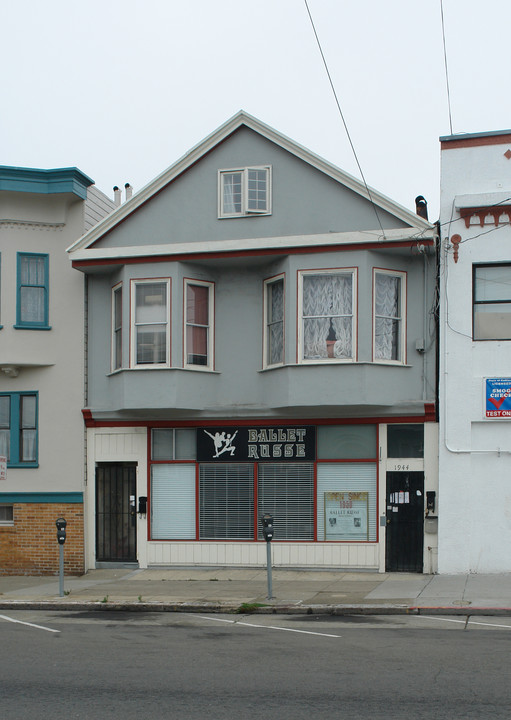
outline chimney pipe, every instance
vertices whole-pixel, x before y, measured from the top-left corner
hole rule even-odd
[[[113,188],[114,194],[114,204],[116,207],[120,206],[121,202],[121,191],[118,186],[114,186]]]
[[[126,201],[129,201],[127,200],[131,199],[133,193],[133,189],[131,185],[128,183],[125,184]]]
[[[416,214],[424,219],[428,220],[427,200],[421,195],[416,197],[415,201],[416,205]]]

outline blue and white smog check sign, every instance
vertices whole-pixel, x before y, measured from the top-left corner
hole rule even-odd
[[[492,378],[485,381],[485,418],[511,418],[511,378]]]

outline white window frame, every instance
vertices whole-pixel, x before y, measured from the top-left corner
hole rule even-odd
[[[285,359],[285,317],[286,301],[285,292],[286,288],[285,283],[285,274],[278,275],[264,280],[263,287],[263,315],[264,321],[263,334],[263,368],[283,366]],[[269,339],[270,325],[275,324],[269,317],[268,291],[270,286],[279,282],[283,282],[283,305],[282,328],[282,360],[276,363],[271,363],[268,358],[269,346]]]
[[[406,363],[406,354],[407,332],[406,334],[407,322],[406,312],[407,306],[407,273],[402,271],[398,271],[380,268],[373,268],[373,301],[372,324],[372,348],[373,362],[378,363],[398,365],[402,365]],[[399,322],[399,346],[397,355],[397,359],[379,358],[376,357],[376,321],[377,317],[384,317],[376,314],[376,279],[377,275],[384,275],[399,278],[401,283],[400,290],[400,311],[399,316],[388,318]]]
[[[0,509],[6,509],[11,511],[10,513],[8,512],[5,513],[6,515],[10,515],[11,517],[7,519],[1,517],[4,513],[1,513],[0,517],[0,527],[7,526],[14,526],[14,513],[13,511],[14,507],[14,503],[0,503]]]
[[[356,362],[357,358],[358,339],[357,335],[358,321],[358,306],[357,302],[358,294],[358,269],[355,267],[348,267],[344,268],[327,268],[304,270],[298,270],[298,332],[297,355],[297,363],[302,364],[333,364],[340,363],[344,364],[349,363]],[[350,358],[337,358],[333,357],[317,358],[304,358],[304,328],[303,305],[303,280],[305,276],[312,275],[346,275],[351,273],[352,279],[352,312],[351,316],[352,320],[352,354]]]
[[[111,300],[111,372],[122,369],[123,365],[123,287],[123,283],[121,282],[112,287]],[[115,322],[116,318],[116,296],[119,291],[121,294],[121,310],[120,325],[117,327]],[[117,349],[116,336],[119,331],[121,338],[120,353],[120,357],[117,356]],[[119,360],[119,364],[117,364],[117,360]]]
[[[218,218],[244,217],[267,215],[271,215],[272,211],[272,168],[268,164],[261,166],[253,166],[218,170]],[[249,195],[249,171],[265,171],[266,175],[266,208],[263,210],[250,206]],[[224,208],[224,181],[227,176],[236,173],[241,173],[241,208],[239,212],[232,212]]]
[[[130,284],[130,368],[135,369],[145,369],[166,368],[170,367],[170,342],[171,318],[170,314],[171,306],[171,282],[170,278],[159,278],[131,279]],[[166,354],[166,359],[165,363],[137,363],[137,346],[136,342],[137,336],[136,329],[137,325],[136,320],[136,288],[141,285],[146,284],[166,284],[166,310],[165,314],[166,336],[165,344]]]
[[[477,270],[489,269],[497,271],[502,269],[511,270],[511,265],[508,263],[478,263],[473,265],[473,300],[472,304],[473,322],[473,340],[477,342],[500,341],[507,341],[511,340],[511,336],[507,333],[502,332],[500,324],[504,324],[504,330],[509,323],[509,316],[511,313],[511,289],[507,296],[488,300],[477,299]],[[496,311],[492,313],[485,312],[485,308],[493,307]],[[483,328],[483,317],[486,322]],[[490,332],[493,327],[494,331]],[[500,286],[504,283],[499,283]]]
[[[214,367],[215,337],[215,329],[214,325],[215,313],[215,287],[214,282],[198,280],[191,278],[184,278],[183,295],[183,368],[201,371],[212,371]],[[195,286],[208,287],[208,317],[207,364],[203,365],[188,363],[187,332],[187,328],[189,324],[187,320],[187,292],[188,286]]]

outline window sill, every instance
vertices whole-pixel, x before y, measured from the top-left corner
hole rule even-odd
[[[272,212],[247,212],[245,213],[218,215],[218,219],[236,219],[243,218],[264,217],[271,216]]]
[[[7,463],[7,468],[31,468],[29,469],[37,468],[39,467],[38,462],[31,462],[13,463],[9,463],[11,462]]]
[[[37,330],[48,331],[52,329],[51,326],[44,325],[44,326],[40,325],[22,324],[15,324],[17,325],[13,325],[14,329],[27,330]]]
[[[143,367],[140,366],[136,367],[131,367],[119,368],[110,372],[105,376],[110,377],[126,372],[156,371],[169,371],[174,372],[178,371],[185,372],[189,371],[192,372],[204,372],[212,374],[221,374],[221,372],[219,371],[207,368],[184,367],[154,366],[149,366]]]
[[[333,366],[337,367],[342,366],[364,366],[377,367],[381,366],[388,367],[393,367],[412,368],[412,365],[403,363],[375,361],[375,362],[370,361],[336,360],[317,361],[306,361],[298,363],[289,363],[262,368],[262,369],[257,372],[268,372],[285,368],[316,367],[320,366],[324,367]]]

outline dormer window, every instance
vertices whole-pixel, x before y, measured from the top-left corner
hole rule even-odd
[[[219,217],[224,218],[271,214],[271,168],[267,166],[259,166],[219,171]]]

